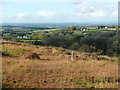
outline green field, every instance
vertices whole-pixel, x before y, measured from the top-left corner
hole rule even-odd
[[[41,40],[21,40],[19,41],[25,42],[36,41],[43,41]]]
[[[82,31],[74,31],[74,35],[75,33],[77,35],[82,33]]]
[[[36,30],[32,32],[42,32],[49,31],[47,32],[52,31],[56,31],[61,29],[47,29],[45,30]]]
[[[78,35],[79,34],[83,33],[94,32],[98,31],[103,32],[109,32],[106,30],[94,30],[82,31],[76,31],[78,30],[74,31],[74,34]]]
[[[91,32],[100,31],[98,30],[90,30],[86,31],[83,32]]]
[[[5,31],[2,29],[0,29],[0,31]]]
[[[97,27],[85,27],[88,29],[97,29]]]

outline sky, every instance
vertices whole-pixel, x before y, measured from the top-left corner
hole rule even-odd
[[[118,1],[120,0],[0,0],[0,20],[4,23],[57,23],[55,22],[62,23],[66,23],[76,22],[81,23],[98,22],[116,22],[118,18]]]

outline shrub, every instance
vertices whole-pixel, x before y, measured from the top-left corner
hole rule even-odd
[[[89,52],[89,53],[97,51],[96,50],[96,48],[95,47],[84,44],[84,46],[83,44],[80,48],[80,51],[85,52]]]
[[[40,59],[39,54],[35,52],[31,52],[26,54],[25,59]]]
[[[44,45],[42,41],[34,41],[30,42],[31,44],[36,45]]]
[[[80,45],[76,42],[77,43],[73,43],[70,47],[70,49],[74,50],[78,50],[80,47]]]
[[[5,53],[5,52],[0,51],[0,56],[10,56],[10,55]]]

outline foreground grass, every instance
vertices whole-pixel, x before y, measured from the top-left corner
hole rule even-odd
[[[7,57],[3,57],[3,87],[8,88],[66,88],[92,88],[90,87],[99,88],[117,88],[118,86],[118,81],[117,77],[118,73],[117,70],[118,68],[116,63],[112,63],[107,61],[98,61],[94,60],[86,61],[80,60],[82,61],[76,61],[74,62],[62,60],[55,60],[56,57],[55,56],[51,58],[50,57],[46,57],[50,59],[50,61],[38,60],[27,60],[20,58]],[[42,58],[46,58],[44,57],[42,57]]]
[[[2,62],[4,63],[2,64],[3,74],[2,78],[3,84],[3,88],[118,88],[118,63],[114,62],[112,62],[109,60],[101,60],[93,59],[89,57],[86,57],[79,53],[77,53],[81,55],[81,58],[77,60],[73,61],[72,61],[68,58],[65,57],[63,53],[69,52],[68,51],[61,48],[49,47],[43,47],[30,45],[19,43],[15,43],[13,44],[3,44],[3,49],[12,50],[12,52],[15,51],[14,54],[10,52],[6,51],[7,52],[10,54],[12,54],[12,56],[3,56]],[[34,50],[35,51],[39,54],[41,59],[39,60],[26,59],[22,56],[21,55],[17,55],[19,50],[18,49],[22,50],[22,49],[26,51],[22,54],[24,55],[27,51],[29,52]],[[85,58],[83,59],[82,60],[82,55]],[[61,55],[63,56],[58,56]]]

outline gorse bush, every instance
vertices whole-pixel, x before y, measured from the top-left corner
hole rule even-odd
[[[95,47],[84,44],[84,45],[81,46],[79,50],[83,52],[90,52],[88,53],[96,52],[96,48]]]
[[[76,42],[72,44],[69,49],[76,50],[77,50],[81,47],[80,46],[78,42]]]
[[[30,52],[25,55],[25,59],[40,59],[40,57],[38,53],[34,52]]]

